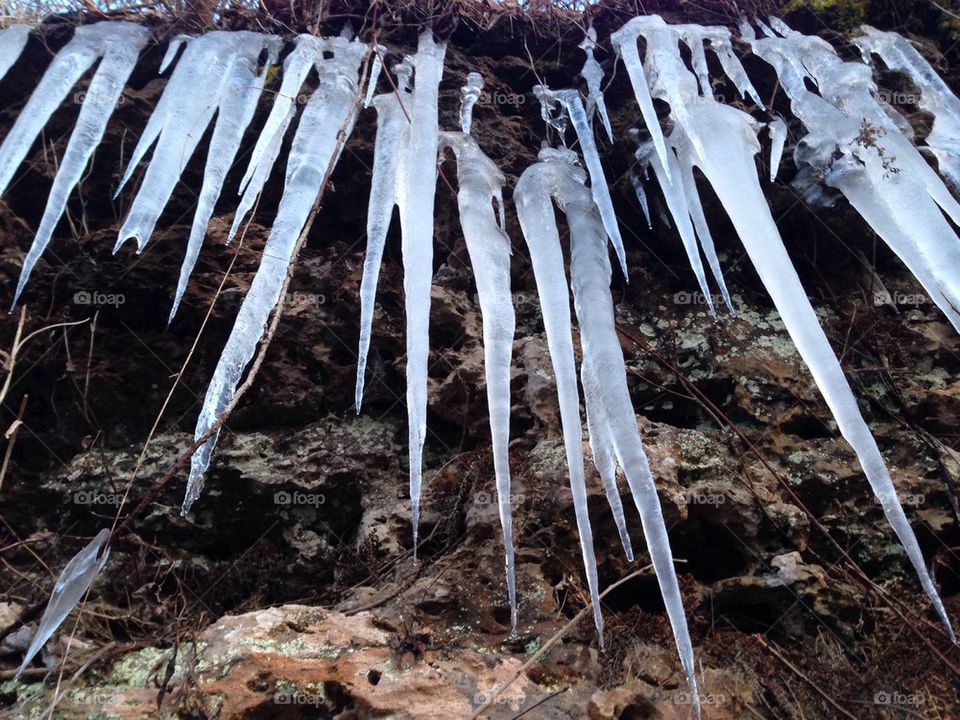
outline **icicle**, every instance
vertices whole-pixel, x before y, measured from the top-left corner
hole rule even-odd
[[[12,65],[17,61],[26,45],[32,26],[21,24],[13,24],[0,31],[0,80],[4,77]]]
[[[86,91],[81,109],[49,194],[39,227],[24,261],[13,300],[15,306],[29,278],[33,268],[45,250],[63,213],[70,194],[80,179],[95,149],[102,139],[109,119],[141,51],[151,37],[150,31],[139,25],[123,22],[104,22],[78,28],[76,38],[61,52],[68,51],[67,57],[74,57],[75,50],[67,50],[76,43],[82,43],[102,59]],[[56,59],[34,93],[48,93],[46,82],[51,72],[57,77],[62,70]],[[24,143],[19,147],[26,152],[36,135],[15,135],[16,126],[11,133],[12,143]],[[31,116],[32,98],[16,123]],[[41,125],[35,127],[37,132],[51,115],[40,113]],[[7,142],[0,150],[0,156],[7,157]],[[18,164],[24,155],[19,153]]]
[[[652,231],[652,220],[650,212],[649,204],[644,187],[638,173],[631,171],[629,177],[632,186],[635,192],[648,226]]]
[[[613,134],[601,87],[603,72],[601,67],[595,58],[594,53],[596,46],[596,31],[591,24],[587,30],[586,36],[579,46],[585,53],[587,57],[580,74],[587,84],[588,90],[586,109],[586,118],[592,118],[595,109],[598,112],[609,140],[613,143]]]
[[[259,54],[265,48],[272,48],[278,39],[261,33],[214,31],[189,42],[139,140],[115,195],[121,191],[151,146],[157,143],[139,191],[118,234],[114,252],[118,251],[127,239],[136,238],[139,253],[145,246],[186,165],[216,112],[218,127],[223,123],[230,127],[242,122],[249,101],[237,96],[236,79],[247,68],[249,84],[257,83],[255,71]],[[238,147],[223,147],[232,160]],[[219,161],[208,151],[208,163]],[[197,88],[204,88],[204,94],[198,98]],[[224,137],[223,146],[234,145]],[[225,128],[220,135],[230,134]]]
[[[711,233],[708,226],[698,191],[692,167],[685,164],[680,166],[681,180],[690,216],[704,255],[707,259],[711,272],[721,292],[721,296],[731,316],[737,315],[724,279]]]
[[[905,262],[956,329],[960,330],[960,315],[957,311],[960,294],[960,274],[956,269],[957,237],[936,206],[940,208],[956,222],[960,219],[960,206],[910,140],[902,134],[874,95],[870,69],[860,63],[844,62],[824,40],[792,31],[780,21],[770,21],[781,37],[770,30],[767,37],[749,41],[755,53],[773,66],[791,102],[791,109],[809,132],[798,144],[795,155],[799,172],[796,184],[808,183],[811,177],[825,178],[828,185],[841,190],[871,226]],[[808,91],[799,68],[821,87],[821,95]],[[809,188],[802,187],[809,196],[818,195]]]
[[[386,239],[396,199],[398,152],[408,144],[409,124],[402,98],[409,97],[406,93],[412,68],[406,60],[393,68],[398,80],[399,93],[391,92],[376,96],[372,101],[379,115],[374,147],[373,168],[367,215],[367,245],[360,291],[361,313],[360,323],[357,379],[355,393],[355,409],[359,415],[364,389],[365,373],[371,337],[377,286]]]
[[[611,453],[622,467],[642,522],[647,544],[665,602],[697,717],[700,713],[693,654],[666,528],[654,482],[642,444],[627,386],[625,367],[616,329],[610,288],[611,270],[601,218],[584,185],[585,175],[575,164],[572,153],[546,149],[540,153],[541,162],[527,169],[519,180],[515,194],[521,225],[530,250],[557,384],[568,464],[589,583],[597,581],[592,546],[588,546],[590,528],[586,512],[579,408],[563,261],[550,197],[566,214],[571,236],[571,282],[584,356],[582,372],[591,442],[608,497],[617,497]],[[624,520],[617,518],[617,503],[610,502],[623,538],[626,533]],[[594,598],[595,621],[602,635],[602,619]]]
[[[84,597],[97,575],[106,563],[110,552],[107,545],[110,535],[110,529],[102,529],[94,539],[69,561],[55,583],[50,599],[22,662],[16,674],[17,679],[70,613]]]
[[[278,303],[295,247],[328,176],[340,155],[341,144],[351,133],[361,99],[358,77],[360,64],[368,49],[366,44],[335,39],[329,42],[333,57],[322,64],[319,84],[304,110],[294,138],[287,164],[284,191],[270,235],[263,250],[261,263],[241,306],[238,316],[209,385],[195,431],[197,441],[213,428],[234,397],[237,385],[261,338],[270,315]],[[192,455],[190,476],[181,512],[185,515],[203,490],[204,476],[219,434],[219,429]]]
[[[581,367],[581,379],[584,390],[588,432],[594,464],[601,478],[607,500],[610,507],[627,561],[633,562],[634,554],[628,530],[624,511],[616,479],[616,460],[614,456],[612,433],[605,415],[598,411],[598,400],[593,400],[600,397],[600,380],[593,369],[591,359],[584,358]]]
[[[244,218],[254,205],[269,177],[281,149],[284,137],[296,114],[303,84],[312,68],[316,67],[321,72],[324,51],[328,48],[328,39],[311,35],[302,34],[296,37],[294,48],[284,61],[281,86],[275,95],[272,108],[251,153],[245,173],[240,183],[241,199],[228,235],[228,242],[233,240]]]
[[[669,173],[667,151],[664,137],[645,76],[645,71],[639,56],[638,39],[640,28],[636,17],[610,36],[610,40],[622,57],[646,126],[651,136],[654,146],[667,175],[668,181],[672,182]]]
[[[603,171],[593,134],[578,91],[570,89],[552,91],[544,86],[534,86],[534,93],[542,102],[547,99],[560,102],[567,112],[576,133],[590,177],[590,190],[601,216],[605,229],[618,257],[624,278],[629,279],[624,248],[608,187]]]
[[[436,42],[429,28],[421,34],[417,52],[413,59],[415,86],[409,108],[410,124],[407,144],[399,158],[396,189],[402,236],[402,253],[404,276],[407,362],[406,366],[410,488],[413,534],[413,550],[415,559],[419,535],[419,506],[422,477],[422,454],[426,431],[427,387],[429,348],[429,315],[433,268],[434,205],[437,174],[439,83],[442,75],[446,44]]]
[[[217,118],[210,144],[200,192],[168,322],[172,322],[185,291],[205,237],[207,227],[228,172],[238,151],[245,132],[254,114],[268,73],[278,60],[281,42],[277,37],[256,35],[248,41],[254,51],[239,56],[231,63],[223,82],[217,112]],[[257,65],[261,47],[266,49],[267,57],[258,75]]]
[[[780,117],[776,117],[767,124],[771,142],[770,165],[770,182],[775,181],[781,161],[782,154],[787,137],[787,126],[784,120]]]
[[[162,75],[177,57],[178,53],[183,46],[192,39],[189,35],[180,34],[176,36],[169,41],[167,48],[159,66],[158,73]]]
[[[919,106],[934,116],[933,128],[924,140],[937,159],[940,171],[956,189],[960,189],[960,101],[943,80],[910,42],[897,33],[881,31],[864,24],[860,29],[864,34],[852,40],[860,50],[865,62],[871,62],[873,55],[880,56],[887,68],[905,73],[920,90]]]
[[[896,496],[896,492],[876,443],[861,415],[855,399],[787,255],[757,179],[754,157],[760,148],[756,135],[757,123],[745,113],[730,107],[712,103],[697,119],[696,130],[712,137],[711,152],[701,156],[691,142],[677,148],[682,161],[697,165],[707,177],[727,212],[801,356],[809,368],[836,420],[842,434],[854,449],[866,476],[890,523],[904,547],[926,592],[952,637],[953,631],[925,565],[917,541]]]
[[[373,60],[365,94],[363,105],[364,108],[368,108],[371,104],[383,66],[383,56],[386,52],[386,47],[382,45],[377,45],[374,50]]]
[[[29,99],[0,148],[0,195],[5,192],[17,169],[21,164],[36,138],[53,113],[63,102],[72,88],[104,52],[101,26],[107,22],[78,27],[74,36],[57,54]]]
[[[475,104],[480,97],[483,86],[482,76],[478,73],[470,72],[467,78],[467,84],[461,88],[463,99],[460,112],[460,119],[461,129],[464,134],[469,134],[471,129],[473,108]]]
[[[512,527],[511,486],[508,449],[509,437],[511,360],[515,323],[510,284],[510,243],[493,210],[493,200],[499,197],[505,178],[490,158],[484,154],[474,138],[464,133],[441,133],[440,147],[450,147],[456,155],[459,187],[457,195],[460,220],[476,283],[483,324],[484,362],[500,521],[504,538],[506,572],[511,613],[511,629],[515,633],[517,624],[516,583]],[[463,105],[469,103],[476,85],[463,88]],[[465,126],[469,129],[469,113],[461,113],[467,115]]]
[[[574,152],[547,148],[540,151],[540,161],[526,169],[516,184],[514,199],[521,227],[530,252],[557,389],[570,483],[588,586],[593,607],[594,621],[602,644],[603,623],[599,599],[596,561],[587,504],[579,402],[572,340],[569,300],[563,260],[550,191],[571,175],[582,183],[585,174],[573,165]]]
[[[717,317],[699,251],[697,240],[691,220],[691,214],[684,187],[679,177],[680,168],[675,155],[671,150],[668,154],[670,165],[668,173],[659,164],[659,158],[651,152],[653,148],[645,142],[638,148],[636,156],[642,166],[653,166],[670,213],[675,222],[686,253],[708,307],[709,312],[714,319]],[[665,177],[674,177],[673,185]]]

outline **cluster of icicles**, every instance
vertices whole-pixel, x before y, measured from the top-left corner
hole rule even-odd
[[[457,160],[459,217],[476,280],[483,321],[487,394],[512,625],[517,619],[508,453],[511,355],[515,321],[510,289],[511,244],[505,230],[502,174],[470,133],[473,108],[482,91],[482,77],[472,72],[463,88],[459,131],[439,130],[438,97],[446,47],[425,31],[416,52],[392,68],[391,91],[374,96],[385,48],[362,43],[346,31],[339,37],[298,36],[283,64],[282,83],[244,174],[231,240],[262,190],[298,110],[279,209],[257,271],[206,394],[194,437],[206,440],[193,456],[183,513],[199,498],[217,436],[216,429],[277,305],[293,251],[361,108],[373,105],[378,116],[362,285],[356,409],[360,411],[379,271],[393,206],[399,210],[405,295],[410,496],[416,549],[426,420],[430,298],[437,157],[450,149]],[[880,452],[796,275],[762,193],[755,159],[762,127],[770,138],[770,180],[775,176],[788,133],[784,119],[769,114],[739,61],[728,28],[668,24],[656,15],[634,18],[610,38],[626,68],[650,139],[635,131],[639,174],[632,181],[649,221],[644,182],[652,168],[705,298],[711,299],[703,258],[730,312],[734,312],[695,183],[694,168],[699,168],[719,198],[803,359],[807,364],[951,638],[954,634]],[[693,654],[664,520],[629,396],[610,292],[609,239],[626,277],[626,255],[593,134],[595,115],[612,140],[592,28],[581,46],[587,56],[581,74],[588,92],[534,86],[544,120],[563,136],[571,124],[584,160],[567,147],[545,147],[519,180],[512,196],[535,274],[556,383],[571,487],[595,623],[603,641],[597,574],[587,507],[581,420],[569,301],[571,290],[584,353],[580,368],[590,445],[627,557],[634,558],[615,472],[621,467],[640,518],[696,711],[699,716]],[[960,331],[960,244],[944,214],[960,224],[960,206],[922,152],[931,154],[948,183],[960,184],[960,103],[920,54],[901,36],[867,27],[854,40],[868,63],[877,55],[887,67],[908,74],[936,121],[923,147],[917,147],[905,119],[879,97],[869,64],[842,60],[824,39],[797,33],[775,18],[740,23],[739,38],[774,69],[806,134],[796,144],[797,184],[810,200],[828,204],[842,194],[907,265],[955,327]],[[173,39],[159,70],[163,73],[184,49],[129,162],[118,192],[154,147],[140,189],[120,230],[116,249],[133,237],[141,251],[208,124],[214,123],[199,199],[170,316],[176,313],[224,181],[283,46],[280,38],[255,32],[213,32]],[[78,27],[74,38],[59,52],[0,148],[0,192],[4,191],[47,120],[77,82],[99,59],[17,287],[18,298],[98,143],[141,50],[151,39],[148,29],[122,21]],[[107,537],[101,532],[62,575],[23,665],[28,663],[93,580],[106,558]],[[725,76],[768,122],[715,99],[705,51],[714,53]],[[30,29],[15,25],[0,33],[0,78],[16,60]],[[554,207],[565,213],[570,232],[570,276],[568,285]],[[295,102],[311,70],[318,85],[301,111]],[[655,97],[671,109],[664,132],[654,109]]]

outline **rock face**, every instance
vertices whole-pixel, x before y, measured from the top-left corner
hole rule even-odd
[[[511,453],[521,627],[511,638],[483,382],[480,314],[450,187],[438,183],[426,474],[419,564],[412,563],[405,443],[403,296],[397,227],[391,231],[381,280],[363,413],[352,410],[373,112],[362,113],[297,269],[279,328],[253,388],[227,423],[202,499],[186,519],[178,515],[184,477],[177,476],[120,538],[82,613],[72,615],[21,684],[10,680],[55,574],[88,538],[112,522],[129,487],[122,515],[144,497],[186,447],[207,381],[256,267],[281,186],[271,182],[241,246],[223,245],[235,204],[226,190],[177,321],[164,329],[201,168],[193,161],[144,255],[109,254],[129,196],[109,201],[129,150],[166,82],[154,74],[164,47],[155,46],[142,59],[77,198],[26,292],[26,333],[39,331],[17,360],[2,431],[25,406],[2,487],[0,626],[0,715],[39,718],[53,700],[59,668],[64,667],[56,718],[467,718],[520,670],[483,716],[504,718],[689,718],[690,705],[655,579],[642,572],[605,598],[606,648],[602,653],[588,621],[576,626],[539,658],[533,656],[585,606],[584,588],[551,370],[528,259],[519,249],[512,258],[518,334],[514,350]],[[617,144],[600,148],[627,246],[631,283],[614,276],[614,298],[633,399],[670,533],[698,660],[706,718],[956,717],[955,652],[946,643],[860,471],[716,203],[705,207],[739,315],[711,321],[675,232],[656,216],[649,233],[626,178],[630,153],[626,130],[640,122],[625,73],[601,55]],[[814,211],[779,183],[765,188],[788,248],[883,451],[952,617],[960,619],[960,536],[954,506],[960,341],[904,269],[847,208]],[[441,127],[457,127],[457,95],[468,71],[481,71],[490,91],[476,106],[473,133],[507,176],[508,232],[521,242],[508,191],[535,155],[545,131],[530,89],[538,76],[556,88],[570,84],[582,62],[579,25],[557,10],[531,20],[504,12],[475,29],[466,18],[453,30],[441,95]],[[67,107],[57,114],[0,208],[0,307],[7,307],[73,115]],[[589,465],[589,499],[602,588],[646,565],[641,529],[628,495],[623,496],[638,560],[627,564],[596,473]],[[918,1],[865,18],[872,24],[922,34],[931,46],[948,39],[939,10]],[[36,70],[4,78],[0,133],[5,133],[49,58],[45,44],[33,39],[20,66]],[[710,2],[667,19],[708,23],[731,21],[726,4]],[[746,60],[762,97],[779,106],[772,76]],[[592,15],[602,41],[624,14],[604,5]],[[381,36],[397,53],[410,49],[416,33],[400,27]],[[864,12],[857,3],[818,3],[827,19]],[[798,2],[792,25],[812,33],[823,26]],[[97,307],[78,303],[77,294],[97,291],[118,301]],[[10,348],[18,318],[0,321],[0,348]],[[70,34],[53,24],[43,40],[54,51]],[[890,298],[910,300],[895,307],[873,301],[878,277]],[[953,48],[940,62],[949,81],[959,60]],[[924,118],[902,107],[919,130]]]

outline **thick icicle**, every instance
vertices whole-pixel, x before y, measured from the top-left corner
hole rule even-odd
[[[319,85],[304,110],[295,135],[288,160],[283,194],[274,224],[263,251],[261,263],[241,306],[238,316],[209,385],[195,431],[195,439],[199,440],[212,429],[233,398],[239,381],[261,338],[270,315],[278,303],[295,247],[328,176],[340,155],[341,144],[351,133],[361,99],[358,77],[360,64],[368,49],[367,45],[338,38],[330,41],[329,51],[334,55],[321,66]],[[185,515],[203,490],[203,481],[219,432],[219,427],[191,458],[191,471],[181,512]]]
[[[284,137],[296,113],[302,86],[312,68],[316,67],[319,73],[323,62],[323,52],[327,47],[328,39],[311,35],[303,34],[297,36],[294,48],[284,61],[281,85],[274,98],[273,106],[255,144],[239,188],[242,196],[228,235],[228,241],[232,240],[244,218],[254,205],[268,179],[281,149]]]
[[[940,171],[956,189],[960,189],[960,101],[944,81],[909,41],[897,33],[881,31],[864,24],[860,29],[864,34],[852,40],[860,49],[865,62],[871,62],[873,54],[880,57],[888,68],[907,74],[920,91],[919,106],[934,116],[933,126],[925,141],[937,159]]]
[[[582,374],[592,449],[609,498],[617,497],[614,459],[622,467],[643,524],[644,533],[665,602],[697,717],[700,713],[692,649],[665,523],[629,396],[624,362],[615,325],[614,309],[610,291],[611,268],[599,211],[584,185],[585,173],[574,164],[575,156],[569,151],[542,149],[539,162],[526,170],[519,180],[515,194],[521,226],[530,249],[556,379],[567,458],[589,584],[596,581],[585,502],[579,407],[570,324],[567,284],[564,278],[563,261],[551,199],[565,212],[571,235],[571,282],[583,349]],[[610,502],[626,548],[630,546],[619,502]],[[602,621],[595,603],[595,621],[600,629]]]
[[[219,133],[215,130],[219,152],[233,159],[240,141],[237,137],[246,126],[249,104],[258,98],[262,82],[256,76],[257,60],[262,50],[267,49],[275,59],[279,38],[249,31],[215,31],[189,41],[133,153],[117,191],[119,193],[152,145],[157,143],[139,191],[119,232],[114,253],[131,237],[137,240],[138,252],[144,248],[185,167],[216,112],[216,127],[224,126]],[[209,177],[211,183],[220,172],[221,158],[214,157],[213,142],[206,161],[215,165]],[[243,79],[257,87],[249,89],[254,98],[247,95],[247,88],[238,89],[237,81]],[[197,88],[204,88],[205,97],[197,98]],[[207,195],[211,195],[214,189],[208,186]],[[208,208],[200,207],[204,215]],[[202,204],[209,204],[210,196]]]
[[[0,196],[5,192],[16,171],[23,161],[35,140],[53,113],[63,102],[72,88],[104,52],[101,25],[106,23],[77,27],[74,37],[59,51],[46,71],[0,147]]]
[[[442,75],[446,44],[435,42],[432,31],[428,29],[421,34],[416,55],[412,59],[414,70],[414,91],[409,105],[410,127],[406,145],[399,156],[396,189],[402,236],[406,325],[406,396],[408,416],[409,468],[414,558],[419,536],[419,506],[422,477],[422,455],[426,432],[427,388],[429,349],[429,317],[433,268],[434,207],[437,173],[439,83]]]
[[[783,151],[787,137],[787,126],[784,120],[780,117],[776,117],[767,124],[771,143],[770,164],[770,181],[773,182],[776,178],[781,161]]]
[[[597,569],[587,503],[579,399],[572,339],[569,294],[551,194],[573,173],[579,173],[580,183],[584,177],[583,170],[577,170],[567,158],[573,155],[572,151],[546,148],[540,151],[540,161],[526,169],[516,184],[514,198],[520,223],[531,257],[550,354],[556,382],[566,456],[582,554],[593,611],[594,621],[602,644],[603,622],[599,599]]]
[[[789,259],[758,182],[754,157],[761,150],[756,135],[758,124],[749,116],[734,108],[712,103],[698,116],[695,130],[712,139],[709,153],[700,154],[692,142],[677,149],[682,161],[698,166],[710,182],[727,212],[764,285],[767,289],[799,353],[809,368],[836,420],[841,433],[854,449],[866,476],[892,527],[903,545],[924,588],[953,639],[953,630],[924,562],[917,540],[898,500],[895,489],[876,443],[860,412],[857,403]]]
[[[517,621],[516,584],[512,526],[511,487],[508,448],[509,438],[511,362],[515,323],[510,284],[510,240],[498,223],[492,201],[498,197],[506,179],[490,158],[485,155],[473,137],[463,133],[441,133],[441,147],[450,147],[456,156],[459,188],[457,195],[460,220],[476,283],[483,324],[484,359],[488,406],[500,519],[504,538],[505,558],[512,631],[516,631]],[[473,88],[468,85],[464,90],[464,106],[469,102]],[[465,125],[469,129],[469,113],[461,113],[467,117]]]
[[[592,117],[594,110],[598,112],[609,140],[613,143],[613,134],[602,91],[601,84],[603,73],[602,69],[594,55],[596,44],[596,31],[592,25],[588,28],[585,38],[579,46],[587,56],[583,67],[580,72],[581,77],[585,80],[588,90],[586,113],[588,119]]]
[[[544,86],[534,86],[534,94],[544,103],[547,99],[559,102],[565,109],[575,130],[590,177],[590,190],[598,209],[608,236],[615,249],[625,280],[628,276],[625,252],[609,190],[603,171],[592,130],[579,93],[573,89],[551,90]]]
[[[38,230],[25,258],[14,296],[13,305],[17,303],[35,265],[44,252],[63,213],[70,194],[80,179],[95,149],[101,141],[109,119],[141,51],[151,37],[150,31],[142,26],[125,22],[103,22],[79,28],[74,42],[81,42],[93,48],[95,53],[102,58],[83,98],[83,103],[58,171],[52,185]],[[43,87],[43,79],[37,93]],[[48,72],[54,71],[55,64]]]
[[[603,415],[617,461],[622,468],[641,519],[645,538],[674,634],[679,655],[690,691],[695,716],[701,715],[692,647],[667,532],[654,480],[643,447],[628,389],[624,360],[615,323],[614,308],[610,290],[611,268],[599,217],[584,188],[571,174],[557,196],[558,203],[567,215],[571,239],[571,281],[585,364],[589,358],[590,374],[597,378],[592,393],[585,392],[586,405],[599,405],[599,414]]]
[[[667,150],[664,137],[645,75],[645,69],[639,57],[638,41],[639,27],[629,23],[611,35],[610,40],[621,56],[628,73],[646,127],[651,136],[655,148],[667,175],[667,179],[672,182],[669,173]]]
[[[50,599],[22,662],[16,674],[18,678],[60,625],[83,598],[99,572],[107,562],[109,555],[107,544],[110,536],[110,529],[102,529],[95,538],[69,561],[55,583]]]
[[[0,80],[4,77],[10,68],[18,59],[26,45],[32,26],[21,24],[13,24],[0,31]]]

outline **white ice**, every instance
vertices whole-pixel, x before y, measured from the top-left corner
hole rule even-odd
[[[864,34],[852,40],[861,51],[865,62],[871,62],[874,55],[879,56],[887,68],[905,73],[920,91],[918,103],[921,108],[933,115],[934,122],[925,142],[937,159],[940,171],[956,189],[960,189],[960,101],[945,82],[911,43],[898,33],[881,31],[864,24],[860,29]]]
[[[609,140],[613,143],[613,134],[601,86],[603,71],[594,54],[596,46],[596,31],[591,24],[587,30],[586,36],[579,46],[587,56],[583,67],[580,72],[581,77],[585,80],[588,90],[586,109],[587,118],[592,118],[595,109],[598,113]]]
[[[195,440],[199,440],[215,427],[220,417],[232,400],[241,377],[263,335],[267,321],[280,300],[280,294],[291,263],[294,249],[328,177],[340,155],[342,144],[351,134],[361,99],[358,77],[359,67],[369,48],[363,43],[337,38],[330,41],[329,50],[334,55],[321,66],[319,84],[305,107],[294,137],[287,165],[283,194],[272,229],[263,251],[261,262],[242,304],[235,323],[208,387],[195,432]],[[204,477],[221,428],[217,428],[192,456],[190,475],[181,512],[185,515],[203,490]]]
[[[771,144],[770,163],[770,181],[773,182],[776,178],[781,161],[783,151],[787,137],[787,126],[784,120],[780,117],[776,117],[767,124]]]
[[[206,189],[201,198],[191,235],[194,246],[202,241],[210,211],[222,184],[216,182],[225,163],[228,169],[239,146],[240,138],[252,114],[250,106],[259,96],[263,80],[257,76],[257,61],[262,50],[266,49],[274,60],[279,47],[279,38],[249,31],[214,31],[189,40],[136,146],[117,190],[118,195],[150,149],[156,143],[142,183],[118,235],[114,253],[130,238],[136,238],[139,253],[144,248],[185,167],[215,114],[217,119],[207,163],[212,169],[205,176]],[[184,263],[189,266],[197,248],[192,247]],[[196,229],[202,219],[202,228]]]
[[[460,89],[463,97],[463,101],[461,105],[460,116],[461,131],[465,134],[469,134],[471,129],[473,108],[481,96],[483,84],[482,76],[478,73],[470,72],[467,78],[467,84]]]
[[[24,24],[13,24],[0,31],[0,80],[4,77],[9,69],[18,59],[26,45],[32,26]]]
[[[590,191],[599,211],[604,227],[617,255],[625,279],[628,274],[624,247],[612,201],[591,127],[579,93],[573,89],[551,90],[544,86],[536,86],[533,91],[543,104],[550,99],[563,105],[576,133],[590,178]]]
[[[515,326],[515,318],[510,286],[510,240],[499,223],[492,202],[499,197],[505,180],[503,174],[479,146],[475,138],[464,133],[441,133],[439,145],[453,149],[457,162],[458,190],[457,197],[460,221],[475,278],[483,325],[484,364],[499,513],[504,540],[506,572],[511,613],[511,629],[517,631],[516,583],[512,525],[510,470],[508,448],[511,399],[510,390],[512,348]],[[469,102],[474,90],[481,87],[468,85],[463,91],[464,107]],[[464,127],[470,128],[469,108],[461,116]]]
[[[110,529],[102,529],[96,537],[69,561],[55,583],[50,599],[16,675],[17,679],[70,613],[85,596],[97,575],[106,563],[110,552],[107,545],[110,535]]]
[[[35,265],[44,252],[63,213],[70,194],[82,176],[94,151],[102,139],[108,122],[140,53],[152,36],[144,26],[125,22],[102,22],[77,28],[75,37],[57,56],[66,53],[66,58],[76,57],[78,44],[88,48],[91,54],[83,53],[81,64],[89,68],[88,58],[101,57],[100,63],[83,96],[81,108],[50,191],[42,218],[31,246],[24,260],[13,301],[15,306]],[[12,160],[21,159],[51,113],[32,115],[32,98],[16,122],[32,125],[30,131],[20,133],[16,127],[0,150],[0,157],[6,158],[9,141]],[[33,95],[50,93],[49,75],[61,90],[70,88],[58,81],[64,72],[64,66],[55,59]],[[44,106],[52,112],[56,106],[51,103]]]
[[[530,249],[557,385],[567,458],[589,584],[596,581],[595,559],[588,544],[590,529],[586,511],[579,405],[563,258],[551,198],[565,214],[570,232],[570,279],[583,349],[582,375],[588,422],[595,462],[603,480],[614,514],[627,553],[632,555],[615,481],[615,462],[622,467],[643,526],[646,542],[658,579],[697,717],[700,713],[693,653],[666,528],[654,481],[643,447],[627,385],[625,366],[615,322],[614,309],[610,290],[611,270],[602,220],[584,181],[586,177],[570,151],[541,150],[541,161],[523,172],[515,193],[521,226]],[[594,597],[595,622],[602,635],[602,620]]]
[[[437,177],[439,84],[442,77],[446,43],[436,41],[429,29],[420,34],[417,53],[412,58],[414,73],[414,90],[408,106],[410,126],[406,144],[398,159],[396,195],[401,227],[406,324],[406,397],[408,417],[409,471],[414,553],[415,558],[419,535],[419,507],[422,479],[422,455],[426,432],[427,388],[429,349],[429,318],[433,269],[433,242],[435,194]]]

